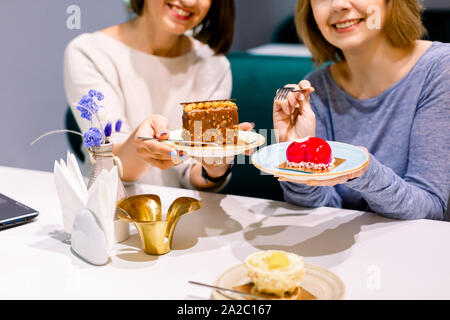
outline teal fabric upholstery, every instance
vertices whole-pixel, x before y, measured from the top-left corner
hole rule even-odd
[[[276,143],[275,138],[271,136],[273,125],[272,116],[273,98],[277,89],[288,83],[297,83],[315,68],[311,58],[303,57],[271,56],[254,55],[241,52],[231,52],[226,55],[231,65],[233,83],[232,98],[235,98],[239,109],[239,122],[255,122],[255,131],[266,136],[266,144]],[[246,161],[244,165],[239,163],[234,167],[232,177],[227,187],[220,193],[225,193],[246,196],[258,197],[276,200],[283,200],[282,191],[277,180],[272,176],[263,174],[251,164],[250,157],[240,157],[236,158],[240,162]]]

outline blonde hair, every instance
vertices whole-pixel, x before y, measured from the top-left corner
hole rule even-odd
[[[395,47],[399,47],[408,48],[417,40],[421,38],[426,34],[426,30],[421,20],[421,13],[423,8],[417,0],[388,0],[387,13],[383,29],[389,43]],[[298,35],[311,52],[314,62],[319,66],[328,61],[333,61],[346,60],[341,50],[330,43],[325,39],[318,27],[314,18],[310,2],[310,0],[298,0],[295,13],[295,22]]]

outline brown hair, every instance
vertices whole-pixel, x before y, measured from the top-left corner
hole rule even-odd
[[[426,30],[421,20],[422,7],[417,0],[388,0],[387,13],[385,20],[384,31],[389,43],[395,47],[401,47],[408,48],[417,40],[421,38],[426,34]],[[298,34],[302,40],[311,52],[316,65],[320,65],[328,61],[333,61],[346,60],[341,50],[330,43],[324,38],[317,25],[313,15],[310,0],[298,0],[295,13],[295,21]]]
[[[234,0],[211,0],[211,6],[207,14],[200,25],[194,28],[194,37],[199,40],[209,45],[215,52],[215,54],[226,54],[230,49],[233,41],[235,20],[235,4]],[[130,0],[131,9],[138,15],[142,15],[144,7],[145,0]]]

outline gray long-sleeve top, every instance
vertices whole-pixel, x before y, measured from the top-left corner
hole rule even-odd
[[[300,184],[285,182],[281,183],[286,201],[302,206],[312,207],[327,206],[372,211],[393,219],[417,219],[424,218],[440,220],[448,220],[445,214],[450,192],[450,44],[434,42],[405,77],[376,97],[364,100],[355,99],[337,86],[327,68],[313,72],[307,78],[316,90],[311,97],[311,103],[317,119],[316,136],[329,140],[343,142],[368,148],[370,155],[370,165],[363,176],[334,187],[310,187]]]

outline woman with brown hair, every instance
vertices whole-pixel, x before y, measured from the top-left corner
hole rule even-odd
[[[290,93],[285,101],[274,101],[274,124],[280,143],[310,136],[362,146],[369,154],[370,164],[356,173],[324,181],[309,181],[303,184],[279,178],[286,200],[299,205],[313,207],[324,206],[341,207],[365,211],[372,211],[395,219],[414,219],[423,218],[447,220],[446,209],[450,191],[450,105],[450,44],[420,40],[425,31],[420,19],[421,5],[415,0],[299,0],[297,4],[296,19],[297,30],[318,65],[330,61],[334,62],[310,74],[295,87],[307,88],[305,92]],[[293,118],[295,108],[299,108],[298,116]]]
[[[66,49],[64,63],[64,75],[66,95],[80,128],[85,131],[89,124],[81,118],[76,108],[78,100],[92,88],[104,94],[102,103],[107,119],[112,121],[123,120],[121,139],[113,134],[114,152],[121,160],[124,170],[123,181],[134,181],[171,186],[205,189],[218,189],[224,186],[229,178],[230,166],[225,163],[218,165],[203,163],[182,163],[184,156],[162,143],[155,141],[143,141],[136,138],[141,136],[169,139],[169,124],[172,129],[181,128],[182,110],[179,102],[229,98],[231,94],[231,72],[229,63],[224,55],[231,47],[234,31],[235,11],[234,0],[131,0],[130,4],[137,16],[125,23],[92,33],[83,34],[72,40]],[[253,128],[251,124],[245,123],[239,127],[244,130]]]

